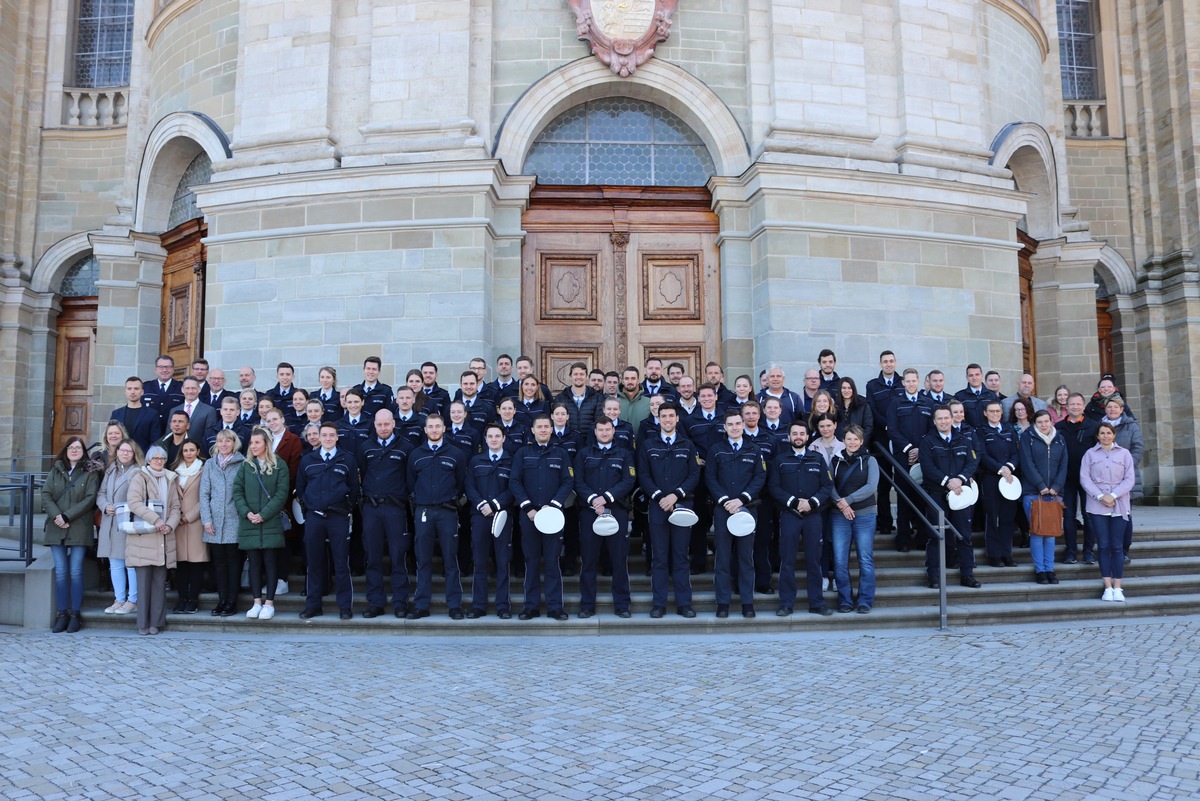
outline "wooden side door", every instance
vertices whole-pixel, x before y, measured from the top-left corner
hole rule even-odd
[[[78,436],[87,441],[91,422],[92,396],[90,373],[96,334],[97,297],[66,298],[62,299],[62,311],[57,320],[57,337],[55,368],[54,412],[52,430],[52,453],[58,453],[70,436]]]
[[[1108,298],[1099,298],[1096,302],[1096,306],[1100,368],[1101,375],[1114,375],[1115,364],[1113,338],[1112,334],[1113,328],[1113,319],[1110,310],[1110,302]]]
[[[1033,270],[1031,260],[1036,251],[1039,242],[1018,229],[1018,237],[1022,247],[1018,254],[1020,306],[1024,371],[1037,378],[1037,358],[1033,295]]]
[[[163,268],[162,311],[160,322],[160,353],[168,354],[175,359],[177,379],[186,374],[192,362],[203,355],[204,284],[206,261],[206,250],[200,239],[207,233],[203,219],[195,219],[181,224],[162,236],[162,243],[167,252]]]
[[[580,360],[592,368],[619,371],[631,364],[641,368],[649,355],[683,363],[689,375],[699,375],[706,360],[720,360],[719,269],[715,239],[718,228],[708,191],[701,189],[622,187],[537,187],[522,222],[526,232],[522,288],[522,347],[534,360],[540,376],[554,391],[568,383],[569,364]]]

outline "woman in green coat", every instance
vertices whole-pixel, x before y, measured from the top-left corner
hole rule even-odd
[[[265,428],[256,427],[249,438],[249,457],[242,464],[234,480],[233,499],[238,515],[238,545],[249,557],[249,578],[251,591],[265,587],[265,593],[254,593],[253,607],[246,613],[249,619],[270,620],[274,615],[274,598],[278,572],[275,549],[282,548],[285,543],[281,514],[288,499],[289,477],[286,463],[276,457],[270,447],[271,435]]]
[[[70,437],[55,460],[41,492],[43,510],[46,515],[45,527],[37,542],[50,547],[54,560],[57,615],[52,631],[74,633],[81,628],[80,610],[83,598],[83,562],[86,549],[93,542],[94,534],[93,514],[101,477],[100,472],[89,469],[85,442],[78,437]]]

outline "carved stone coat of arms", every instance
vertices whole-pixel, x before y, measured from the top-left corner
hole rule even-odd
[[[628,77],[654,55],[656,44],[669,38],[673,15],[679,0],[567,0],[575,14],[579,39],[589,42],[593,54],[619,76]]]

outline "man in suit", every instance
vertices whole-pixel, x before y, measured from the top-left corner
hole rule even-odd
[[[226,378],[223,370],[213,369],[207,373],[207,389],[202,389],[201,396],[202,401],[215,409],[219,410],[225,397],[237,397],[235,393],[225,389]]]
[[[203,453],[207,456],[211,454],[216,443],[216,437],[219,431],[228,429],[234,432],[239,437],[241,444],[241,450],[244,456],[248,448],[250,434],[252,430],[251,424],[242,421],[239,414],[238,399],[231,395],[223,400],[219,412],[220,420],[217,426],[211,430],[205,440]]]
[[[125,381],[125,393],[128,401],[125,406],[114,410],[109,419],[123,424],[133,441],[137,443],[144,453],[163,433],[162,421],[157,412],[142,402],[143,392],[143,381],[134,375]]]
[[[200,383],[201,398],[205,397],[209,390],[209,381],[208,377],[210,372],[209,362],[203,358],[198,358],[191,363],[190,374],[196,377]]]
[[[170,410],[183,401],[182,382],[173,379],[174,367],[174,361],[172,357],[166,354],[161,354],[155,361],[155,379],[143,382],[144,393],[143,403],[156,411],[164,428],[168,425]]]
[[[190,423],[189,427],[190,437],[202,445],[206,441],[208,434],[218,426],[220,418],[216,409],[201,401],[200,396],[200,382],[196,376],[190,374],[182,382],[183,402],[169,410],[173,414],[178,411],[184,411],[189,418]]]

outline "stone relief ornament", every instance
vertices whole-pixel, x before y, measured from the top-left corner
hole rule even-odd
[[[576,15],[578,39],[589,42],[592,53],[620,77],[629,77],[644,63],[654,55],[656,44],[669,38],[673,15],[679,0],[568,0],[569,5]]]

